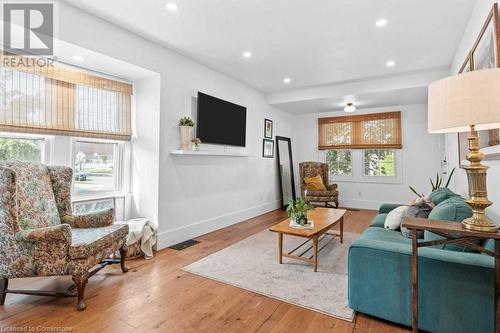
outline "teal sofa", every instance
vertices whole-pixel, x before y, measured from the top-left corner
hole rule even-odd
[[[492,257],[458,247],[446,248],[442,246],[419,248],[419,329],[431,332],[494,332],[494,262]],[[400,205],[385,204],[380,207],[379,212],[370,225],[350,247],[348,257],[348,293],[349,305],[353,310],[411,327],[412,305],[411,262],[412,252],[410,239],[404,237],[401,232],[384,229],[384,222],[388,212]],[[432,211],[430,217],[437,216],[441,219],[460,221],[469,215],[468,208],[460,197],[450,196],[436,200],[441,202]],[[490,240],[481,245],[493,250],[493,241]],[[425,233],[425,240],[436,239],[436,235]],[[453,206],[458,209],[449,209]]]

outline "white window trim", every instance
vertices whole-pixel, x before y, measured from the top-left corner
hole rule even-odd
[[[44,164],[48,164],[51,162],[53,147],[53,136],[46,135],[32,134],[26,133],[0,132],[0,138],[23,139],[44,140],[43,148],[41,154],[41,161],[40,163]]]
[[[345,175],[337,175],[329,174],[329,183],[368,183],[391,184],[403,184],[403,170],[402,166],[403,162],[402,156],[403,156],[401,149],[394,149],[395,153],[395,166],[396,176],[364,176],[364,149],[351,149],[352,175],[349,176]],[[325,151],[318,151],[318,161],[322,162],[326,162],[326,155]]]
[[[72,201],[76,202],[96,200],[107,198],[123,196],[122,190],[123,186],[123,171],[122,173],[123,165],[123,141],[88,138],[71,137],[71,168],[75,170],[75,154],[77,142],[92,143],[105,143],[116,144],[116,149],[114,153],[114,161],[116,170],[115,177],[115,191],[99,191],[82,194],[78,194],[74,192],[74,181],[72,184]]]

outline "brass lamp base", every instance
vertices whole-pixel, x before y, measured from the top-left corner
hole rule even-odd
[[[488,200],[487,195],[486,179],[488,167],[480,163],[485,156],[479,151],[479,138],[474,125],[472,125],[470,135],[468,138],[469,144],[469,151],[467,155],[467,159],[471,164],[465,167],[468,179],[469,195],[470,198],[465,201],[473,208],[473,216],[464,220],[461,224],[465,229],[486,232],[497,232],[498,228],[485,214],[485,209],[493,204]]]

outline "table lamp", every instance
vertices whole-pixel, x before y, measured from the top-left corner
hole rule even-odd
[[[480,150],[479,139],[477,131],[500,128],[500,68],[469,72],[445,78],[430,84],[428,91],[428,132],[433,133],[454,133],[471,131],[468,138],[469,148],[467,159],[470,163],[465,169],[468,177],[469,197],[466,201],[473,209],[473,216],[461,222],[463,227],[470,230],[489,232],[496,232],[498,228],[485,214],[485,209],[493,204],[487,197],[486,175],[488,167],[481,163],[484,157]]]

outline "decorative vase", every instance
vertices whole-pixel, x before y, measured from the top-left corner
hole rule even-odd
[[[180,136],[181,148],[182,150],[186,150],[189,149],[190,141],[191,143],[193,127],[191,126],[179,126],[180,128]]]

